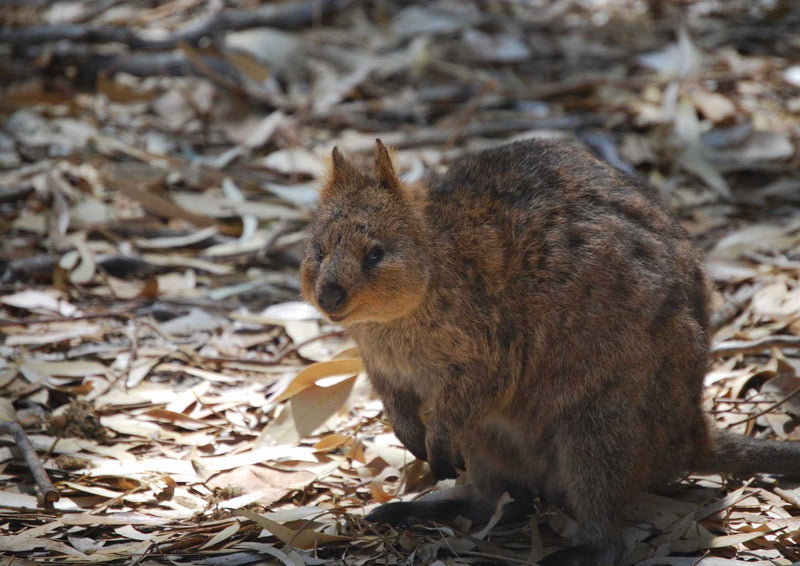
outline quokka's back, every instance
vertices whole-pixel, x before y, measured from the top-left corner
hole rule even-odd
[[[800,449],[794,444],[758,441],[713,432],[700,408],[702,381],[708,363],[708,283],[699,254],[651,188],[579,150],[551,142],[530,140],[495,148],[454,161],[445,175],[433,176],[417,186],[405,186],[396,175],[389,153],[378,141],[374,172],[358,169],[334,150],[331,173],[322,190],[301,272],[304,296],[352,333],[398,437],[418,457],[428,461],[436,477],[451,477],[466,468],[469,487],[415,502],[384,504],[370,518],[404,523],[426,518],[448,521],[459,513],[479,522],[489,519],[502,492],[512,492],[515,502],[505,507],[509,519],[529,512],[533,494],[564,506],[580,524],[574,546],[549,557],[549,564],[590,566],[617,562],[624,550],[614,516],[631,492],[671,480],[687,470],[800,472]]]

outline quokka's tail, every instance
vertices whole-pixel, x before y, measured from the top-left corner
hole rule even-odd
[[[716,429],[712,434],[711,450],[696,456],[694,469],[699,472],[714,473],[723,472],[744,476],[748,476],[758,473],[769,473],[800,477],[800,442],[764,440],[751,438]]]

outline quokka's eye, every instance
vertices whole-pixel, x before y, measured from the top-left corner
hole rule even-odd
[[[324,258],[324,254],[321,249],[322,248],[316,248],[315,253],[315,258],[317,262],[321,262]]]
[[[369,265],[374,265],[381,261],[382,257],[383,259],[384,251],[379,247],[373,247],[368,253],[365,258],[365,262]]]

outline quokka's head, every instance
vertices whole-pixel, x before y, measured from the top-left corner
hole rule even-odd
[[[374,171],[362,170],[347,161],[334,147],[329,174],[321,190],[317,209],[313,218],[301,268],[302,295],[332,320],[347,325],[364,322],[387,322],[407,315],[417,307],[425,290],[428,278],[425,232],[421,206],[411,189],[402,183],[395,172],[390,155],[385,146],[377,139]]]

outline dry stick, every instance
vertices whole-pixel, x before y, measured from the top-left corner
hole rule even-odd
[[[461,140],[473,137],[494,137],[507,135],[516,132],[541,129],[572,130],[580,129],[602,125],[606,118],[596,114],[590,115],[569,115],[548,118],[506,119],[469,123],[458,133]],[[449,128],[429,127],[431,128],[419,128],[406,132],[388,132],[380,137],[384,143],[397,149],[406,149],[429,145],[442,145],[448,142],[453,134],[453,130]],[[374,142],[349,144],[346,148],[350,153],[361,154],[374,151]]]
[[[378,537],[383,541],[384,547],[388,549],[391,553],[403,559],[402,555],[395,547],[388,538],[384,535],[373,525],[368,521],[362,519],[364,526],[371,531]]]
[[[256,252],[255,256],[258,261],[264,261],[271,252],[275,244],[279,237],[285,234],[289,231],[290,223],[287,219],[281,218],[275,224],[272,228],[263,247]]]
[[[778,347],[791,347],[800,348],[800,336],[777,335],[751,341],[731,341],[725,342],[715,345],[712,349],[712,355],[716,357],[727,356],[740,353],[755,353],[769,348]]]
[[[205,63],[202,57],[202,53],[187,42],[182,40],[178,45],[178,49],[184,53],[195,68],[201,75],[216,85],[226,89],[240,96],[245,96],[247,91],[239,84],[227,78]]]
[[[675,81],[682,83],[692,83],[712,80],[717,81],[734,81],[752,77],[755,73],[751,71],[710,71],[679,78],[651,74],[622,78],[596,77],[585,79],[571,79],[535,86],[525,86],[518,88],[509,88],[503,89],[502,94],[512,97],[521,97],[543,99],[566,95],[594,89],[600,86],[611,85],[623,88],[635,89],[651,85],[663,84]]]
[[[0,327],[15,326],[24,326],[38,324],[70,322],[106,318],[114,318],[129,319],[132,315],[124,313],[112,313],[100,313],[77,316],[68,316],[48,317],[17,320],[0,320]]]
[[[743,420],[728,424],[727,429],[756,419],[772,411],[776,408],[793,398],[800,392],[800,387],[797,387],[787,395],[775,403],[774,403],[763,410],[756,413]]]
[[[326,510],[317,514],[313,515],[304,522],[294,533],[290,538],[284,545],[284,550],[287,551],[291,548],[291,545],[300,533],[304,531],[309,525],[318,519],[318,518],[328,514],[337,514],[332,510]]]
[[[603,117],[596,115],[567,115],[562,117],[506,120],[499,120],[483,122],[475,122],[467,125],[459,133],[460,139],[476,136],[497,136],[520,131],[540,129],[577,129],[600,125],[603,121]],[[398,149],[404,149],[427,145],[434,145],[446,143],[452,135],[452,131],[448,129],[429,128],[427,129],[418,129],[396,140],[392,139],[391,144]]]
[[[479,93],[467,104],[458,118],[457,123],[450,137],[447,141],[444,148],[445,152],[451,149],[459,140],[464,129],[479,108],[480,104],[490,92],[496,91],[498,86],[495,81],[491,80],[484,83]]]
[[[200,397],[195,390],[191,390],[192,393],[197,403],[203,408],[204,408],[224,422],[227,422],[232,430],[243,429],[245,428],[231,421],[229,418],[212,406],[202,401]],[[208,426],[222,431],[226,428],[221,425],[206,425]],[[245,429],[249,432],[251,430]]]
[[[125,497],[126,497],[139,492],[144,491],[145,487],[144,485],[138,485],[113,498],[106,501],[102,503],[92,510],[92,514],[98,514],[106,510],[111,506],[119,504],[123,502]]]
[[[723,404],[761,404],[772,403],[772,400],[756,399],[728,399],[719,397],[711,400],[716,405]]]
[[[123,385],[125,390],[127,390],[133,365],[138,351],[139,341],[139,324],[137,319],[129,319],[128,329],[130,333],[130,344],[128,360],[126,362],[123,374]],[[117,382],[116,378],[113,382]]]
[[[696,561],[692,563],[692,566],[695,566],[699,564],[710,554],[710,550],[706,550],[703,555],[696,560]]]
[[[321,334],[317,336],[310,338],[295,345],[279,354],[274,360],[274,364],[280,362],[292,353],[297,352],[301,348],[316,341],[333,337],[340,337],[346,334],[344,331],[338,330]]]
[[[13,437],[17,446],[30,470],[38,487],[42,494],[46,506],[60,500],[60,494],[54,487],[49,477],[28,438],[23,428],[16,422],[6,422],[0,422],[0,433],[10,433]]]
[[[335,337],[342,337],[346,335],[346,332],[342,330],[336,330],[320,334],[290,347],[277,354],[272,358],[264,360],[237,358],[233,357],[207,356],[199,356],[206,363],[220,364],[233,363],[237,364],[261,366],[269,366],[277,364],[284,360],[288,356],[304,346],[319,340]]]
[[[493,560],[497,560],[517,564],[531,566],[536,566],[527,559],[512,557],[504,555],[499,555],[472,550],[466,550],[461,552],[463,554],[484,558],[489,558]]]
[[[195,44],[204,37],[226,31],[240,30],[265,26],[286,29],[298,29],[312,25],[315,13],[327,15],[350,4],[350,0],[301,0],[280,4],[271,4],[255,10],[223,10],[206,22],[193,26],[188,30],[175,33],[164,39],[147,39],[126,29],[112,26],[97,26],[64,24],[40,26],[0,31],[0,43],[10,43],[20,45],[66,40],[88,43],[124,43],[132,48],[151,49],[173,49],[182,41]]]

